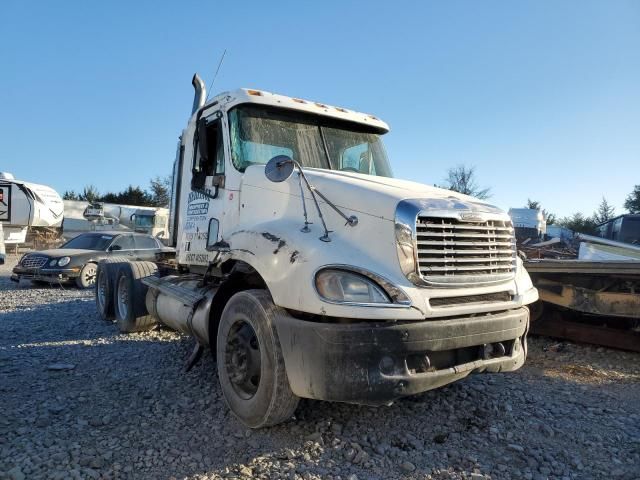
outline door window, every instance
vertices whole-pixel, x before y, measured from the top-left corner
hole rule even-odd
[[[111,244],[112,250],[119,250],[117,251],[126,250],[134,250],[134,243],[132,235],[124,235],[119,237]]]
[[[150,237],[144,236],[135,236],[135,243],[136,249],[146,249],[144,250],[153,249],[157,249],[158,245],[155,239]]]
[[[209,121],[202,119],[198,127],[197,132],[198,139],[197,146],[197,150],[194,161],[193,172],[193,186],[196,188],[204,188],[206,177],[210,177],[216,175],[222,175],[224,172],[224,166],[223,141],[221,123],[220,119]]]

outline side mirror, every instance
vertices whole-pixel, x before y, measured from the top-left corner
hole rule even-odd
[[[216,244],[218,243],[219,225],[219,221],[215,218],[211,218],[209,222],[208,229],[207,239],[206,244],[206,250],[211,251],[216,249]]]
[[[111,245],[108,250],[111,251],[117,251],[122,250],[122,246],[118,245]]]
[[[265,175],[271,182],[278,183],[285,181],[292,175],[295,164],[293,160],[288,155],[278,155],[268,161],[265,167]]]

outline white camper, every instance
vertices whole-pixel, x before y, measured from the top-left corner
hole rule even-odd
[[[40,235],[56,237],[62,224],[64,207],[62,199],[58,193],[50,187],[43,185],[17,180],[10,173],[0,172],[0,220],[4,228],[4,239],[6,244],[20,244]]]

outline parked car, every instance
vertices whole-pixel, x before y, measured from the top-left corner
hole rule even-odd
[[[127,232],[111,232],[107,231],[84,233],[70,240],[59,248],[28,253],[24,255],[13,269],[12,280],[18,282],[22,279],[28,279],[35,282],[62,283],[74,281],[79,288],[90,288],[95,284],[97,264],[100,260],[116,255],[125,257],[130,260],[144,260],[157,261],[171,254],[174,250],[163,245],[157,239],[150,235]]]
[[[2,223],[0,223],[0,265],[4,264],[6,260],[6,254],[4,238],[3,227]]]

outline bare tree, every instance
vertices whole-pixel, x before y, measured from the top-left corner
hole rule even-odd
[[[169,176],[163,177],[157,176],[150,180],[150,195],[154,206],[159,207],[168,207],[170,202],[171,192],[171,177]]]
[[[490,188],[482,188],[478,186],[475,177],[475,166],[467,167],[464,165],[460,165],[449,169],[447,175],[445,188],[454,191],[481,199],[488,199],[491,195]]]

